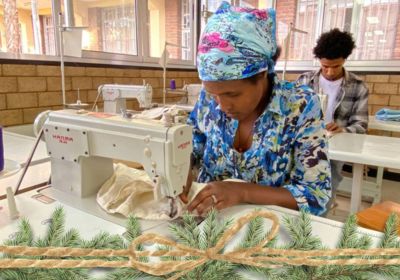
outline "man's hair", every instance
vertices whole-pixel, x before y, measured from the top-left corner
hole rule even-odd
[[[317,44],[313,50],[315,57],[320,59],[324,58],[329,59],[335,59],[342,58],[346,59],[352,52],[355,47],[355,43],[353,39],[351,34],[347,32],[343,32],[336,28],[322,34],[317,40]]]

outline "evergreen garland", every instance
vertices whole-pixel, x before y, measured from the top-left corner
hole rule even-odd
[[[253,278],[278,280],[282,279],[315,280],[380,279],[400,279],[400,266],[367,265],[325,266],[312,267],[308,266],[295,266],[285,265],[276,269],[255,267],[214,260],[210,260],[187,274],[180,279],[224,279],[228,277],[233,280]],[[140,225],[137,219],[131,216],[127,220],[126,231],[122,236],[101,232],[90,240],[82,240],[77,230],[72,229],[65,232],[65,215],[62,208],[57,208],[52,215],[45,237],[35,239],[34,233],[27,219],[22,219],[18,231],[13,238],[5,241],[4,245],[19,246],[45,247],[49,246],[106,249],[126,249],[136,237],[141,235]],[[195,217],[186,213],[182,219],[182,224],[173,223],[169,228],[179,243],[203,250],[214,246],[233,221],[222,221],[218,219],[216,211],[210,211],[202,225],[198,226]],[[289,243],[278,247],[276,237],[264,247],[304,250],[326,249],[319,238],[312,234],[311,219],[310,214],[301,211],[299,217],[284,217],[284,225],[291,239]],[[42,279],[47,280],[60,279],[71,280],[90,279],[90,269],[58,269],[22,268],[20,269],[0,269],[0,280],[9,280]],[[337,248],[346,248],[369,249],[372,245],[371,239],[367,236],[358,234],[355,214],[346,219]],[[243,237],[236,248],[252,248],[267,236],[262,217],[257,217],[249,222]],[[379,248],[400,248],[400,243],[397,234],[397,215],[391,214],[387,221],[383,236],[379,244]],[[156,277],[132,268],[121,268],[108,271],[103,278],[113,280],[144,279],[164,279],[169,277]],[[178,257],[162,257],[160,261],[170,259],[178,259]],[[17,256],[0,255],[4,258],[12,258]],[[125,257],[113,257],[112,260],[121,260]],[[143,257],[141,261],[148,263],[149,259]],[[143,246],[139,245],[137,250],[144,250]],[[163,249],[169,250],[173,249],[164,246]],[[192,260],[197,257],[185,257]],[[341,258],[350,258],[345,256]]]

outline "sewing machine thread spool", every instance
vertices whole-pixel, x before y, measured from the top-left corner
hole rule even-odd
[[[19,212],[17,209],[17,208],[13,191],[11,187],[7,187],[6,191],[7,195],[7,199],[9,211],[9,215],[11,219],[17,219],[19,216]]]
[[[176,89],[176,83],[174,79],[171,79],[170,82],[170,89]]]

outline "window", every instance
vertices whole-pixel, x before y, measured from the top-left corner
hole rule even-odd
[[[191,32],[191,19],[190,4],[188,0],[182,0],[181,5],[181,16],[182,36],[181,40],[182,44],[182,59],[187,60],[191,59],[190,58]]]
[[[400,1],[396,0],[380,0],[358,1],[348,1],[333,0],[325,2],[325,12],[326,18],[324,21],[324,32],[333,27],[337,27],[343,30],[353,33],[356,40],[357,48],[350,59],[357,60],[383,60],[400,59],[400,28],[398,28],[399,18]]]
[[[197,4],[197,0],[66,0],[62,1],[54,0],[1,0],[0,5],[0,58],[34,59],[55,61],[59,60],[59,40],[58,27],[60,18],[58,13],[62,13],[62,22],[63,26],[82,27],[82,58],[65,57],[66,61],[92,62],[106,64],[129,64],[157,66],[166,41],[171,44],[167,47],[170,54],[169,66],[190,68],[194,67],[194,49],[197,29],[196,20],[197,13],[194,8]]]
[[[194,59],[193,50],[195,36],[193,36],[194,32],[193,10],[194,2],[191,0],[149,0],[148,3],[149,25],[149,38],[150,56],[153,57],[159,58],[164,50],[165,42],[167,42],[167,49],[169,54],[169,58],[175,60],[188,60],[192,61]]]
[[[384,64],[389,65],[398,66],[400,58],[400,0],[327,0],[323,1],[315,0],[284,0],[275,2],[277,12],[278,30],[278,37],[280,42],[288,31],[288,23],[293,22],[296,28],[309,32],[307,34],[293,33],[288,60],[295,61],[301,60],[306,61],[313,61],[312,51],[316,40],[322,32],[326,32],[333,28],[338,28],[352,33],[357,46],[350,58],[349,56],[348,66],[354,65],[371,66],[381,66],[383,70],[388,70]]]
[[[106,0],[96,1],[74,0],[73,4],[75,25],[87,27],[83,31],[83,49],[93,51],[133,55],[137,55],[136,21],[135,0],[125,1],[110,1]]]
[[[317,64],[312,54],[312,50],[319,35],[335,27],[351,32],[356,42],[356,48],[346,64],[350,69],[368,71],[372,66],[374,71],[397,71],[400,64],[400,0],[276,0],[272,1],[254,0],[231,0],[231,4],[257,8],[267,8],[272,7],[276,8],[277,26],[277,43],[283,45],[291,24],[296,28],[307,32],[307,34],[292,32],[288,53],[288,69],[297,70],[313,69]],[[222,1],[218,0],[201,0],[202,9],[201,28],[205,25],[207,16],[216,10]],[[277,69],[282,69],[285,53],[283,52],[278,62]]]
[[[41,16],[41,26],[43,26],[43,41],[44,53],[50,55],[56,55],[55,44],[55,32],[52,17],[48,15],[44,15],[46,16]]]
[[[47,32],[52,32],[52,30],[46,29],[43,23],[44,18],[48,17],[47,26],[52,26],[51,17],[52,12],[51,7],[51,1],[25,0],[5,0],[0,3],[0,50],[3,52],[30,54],[54,54],[54,49],[46,48],[46,38]]]

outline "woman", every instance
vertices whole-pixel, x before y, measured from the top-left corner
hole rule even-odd
[[[193,164],[198,166],[200,171],[197,181],[209,183],[188,206],[189,211],[197,210],[201,215],[213,207],[220,209],[242,203],[263,204],[271,204],[295,209],[304,208],[317,215],[324,213],[331,194],[330,179],[330,168],[327,156],[327,141],[324,133],[321,109],[318,98],[308,87],[296,87],[291,83],[279,81],[275,75],[273,58],[276,52],[275,29],[275,15],[273,10],[262,10],[234,7],[225,1],[209,20],[200,40],[197,59],[199,76],[203,83],[203,89],[188,122],[194,127],[193,136]],[[227,179],[240,179],[246,182],[223,181]]]

